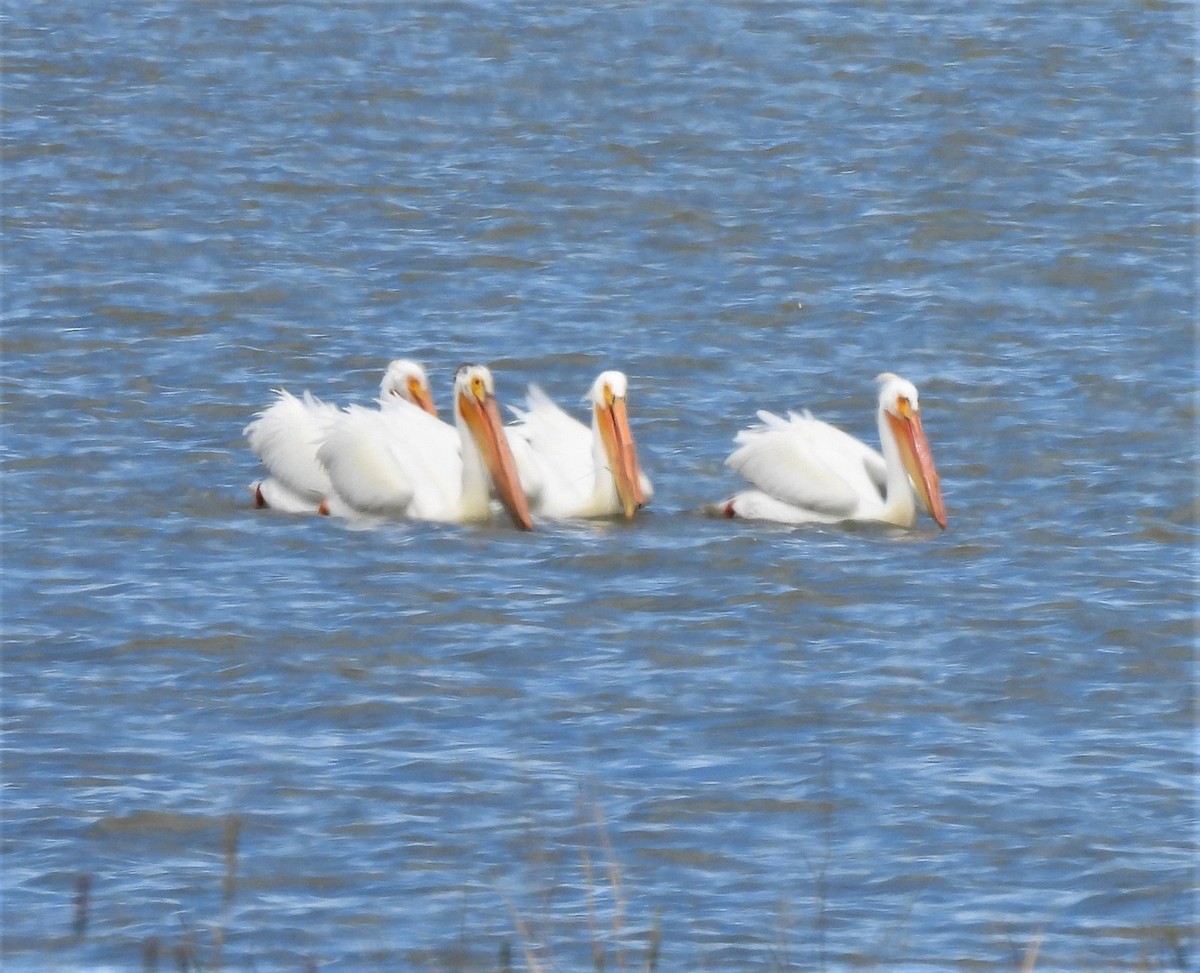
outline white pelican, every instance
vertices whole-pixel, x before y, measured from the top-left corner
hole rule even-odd
[[[640,468],[627,416],[627,378],[621,371],[605,371],[598,376],[585,399],[593,405],[591,429],[565,412],[537,386],[529,387],[526,410],[513,409],[519,420],[510,429],[514,437],[528,444],[529,450],[516,450],[517,462],[524,467],[528,455],[536,464],[536,472],[525,478],[537,485],[529,487],[530,499],[538,513],[551,518],[602,517],[621,514],[631,519],[653,494],[652,485]]]
[[[946,529],[947,518],[930,447],[922,427],[917,390],[913,384],[889,372],[879,376],[878,425],[883,455],[831,425],[806,415],[789,414],[787,421],[766,411],[757,413],[762,425],[740,432],[735,439],[738,447],[725,462],[757,488],[739,493],[712,509],[718,515],[792,523],[864,521],[911,527],[916,519],[915,495],[940,528]]]
[[[277,399],[242,430],[252,449],[267,468],[268,477],[250,484],[256,507],[269,507],[292,513],[315,513],[330,492],[330,482],[316,455],[326,428],[338,415],[338,409],[305,392],[300,399],[284,390],[276,390]],[[425,371],[421,365],[406,359],[396,359],[389,364],[380,383],[380,405],[394,396],[408,400],[433,415],[437,415]]]
[[[432,416],[438,416],[438,411],[433,399],[425,369],[419,364],[408,359],[395,359],[389,363],[380,384],[380,401],[387,400],[389,396],[397,396],[413,403]]]
[[[493,492],[518,528],[532,529],[529,507],[501,421],[491,372],[483,365],[463,365],[454,380],[455,429],[402,399],[382,403],[379,412],[352,406],[338,414],[316,453],[333,487],[323,511],[348,517],[394,517],[455,522],[487,520],[491,514],[491,497]]]

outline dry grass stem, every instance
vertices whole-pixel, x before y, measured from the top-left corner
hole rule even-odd
[[[1033,973],[1035,968],[1040,947],[1044,937],[1043,931],[1039,931],[1026,949],[1021,968],[1021,973]]]

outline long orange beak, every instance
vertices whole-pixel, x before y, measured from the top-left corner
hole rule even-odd
[[[602,442],[625,517],[631,520],[638,509],[645,505],[645,497],[641,484],[641,473],[636,452],[636,448],[629,425],[625,399],[614,397],[607,406],[596,406],[596,414]]]
[[[914,410],[903,418],[897,418],[888,412],[887,416],[899,446],[903,464],[924,507],[942,530],[946,529],[948,523],[938,475],[934,463],[930,446],[923,430],[920,414]]]
[[[415,377],[410,377],[407,386],[409,394],[413,403],[432,416],[436,417],[438,413],[436,406],[433,401],[430,390]]]
[[[533,525],[527,498],[521,485],[507,439],[503,431],[503,423],[495,399],[490,396],[481,401],[472,395],[459,393],[459,409],[483,457],[497,495],[516,527],[523,530],[531,530]]]

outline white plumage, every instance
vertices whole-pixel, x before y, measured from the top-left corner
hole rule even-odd
[[[910,382],[888,372],[877,378],[880,385],[877,419],[883,454],[829,424],[805,414],[790,413],[787,420],[766,412],[757,413],[762,424],[740,432],[735,439],[738,447],[725,461],[754,487],[715,505],[715,512],[725,516],[793,523],[855,521],[875,521],[910,527],[915,521],[917,499],[944,530],[946,515],[930,448],[922,427],[917,390]]]
[[[529,388],[525,409],[513,409],[519,420],[510,429],[513,440],[523,442],[528,449],[513,449],[536,513],[551,518],[598,517],[621,515],[631,519],[653,494],[651,482],[641,470],[627,416],[627,377],[619,371],[607,371],[598,376],[585,399],[592,405],[592,423],[590,428],[561,409],[537,385]]]
[[[337,408],[320,400],[307,391],[299,398],[284,390],[276,390],[276,400],[244,428],[243,434],[267,470],[268,477],[250,484],[256,504],[291,513],[315,513],[330,494],[331,485],[328,476],[317,458],[317,451],[328,427],[340,415]],[[436,415],[424,368],[416,363],[403,358],[390,362],[380,383],[379,407],[402,400],[418,404],[421,408]]]
[[[492,375],[483,365],[464,365],[456,375],[454,386],[455,426],[451,426],[403,400],[384,402],[378,412],[353,406],[341,412],[328,427],[316,456],[332,485],[325,508],[328,513],[353,518],[399,517],[438,521],[484,521],[491,516],[494,495],[518,527],[529,530],[532,525],[528,505],[499,416]]]

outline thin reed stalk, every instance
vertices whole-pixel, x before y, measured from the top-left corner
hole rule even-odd
[[[225,817],[222,839],[224,862],[224,871],[222,885],[222,902],[218,919],[213,931],[213,969],[219,971],[222,967],[222,958],[226,927],[228,923],[229,913],[236,891],[236,870],[241,827],[241,818],[234,813]]]
[[[73,908],[72,933],[75,939],[82,939],[86,934],[88,924],[90,907],[90,895],[92,880],[90,874],[82,874],[77,877]]]

